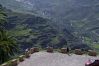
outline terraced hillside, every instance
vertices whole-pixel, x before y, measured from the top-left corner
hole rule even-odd
[[[99,26],[98,28],[99,24],[99,0],[71,0],[43,0],[44,1],[38,0],[0,0],[0,4],[1,4],[5,7],[12,10],[17,12],[21,12],[25,13],[27,12],[31,14],[35,14],[40,16],[41,17],[45,17],[51,20],[52,20],[53,23],[57,25],[53,27],[57,27],[56,29],[63,34],[64,33],[65,40],[67,40],[67,34],[66,30],[70,31],[67,33],[70,33],[74,35],[78,38],[80,39],[75,42],[77,43],[71,42],[75,44],[71,44],[71,45],[80,44],[85,44],[84,47],[86,44],[92,48],[96,49],[98,52],[99,48],[95,46],[99,46]],[[77,42],[78,41],[80,42]]]

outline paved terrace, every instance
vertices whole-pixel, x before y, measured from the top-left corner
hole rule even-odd
[[[50,53],[42,51],[40,52],[38,52],[31,55],[30,58],[24,59],[26,60],[18,64],[18,66],[85,66],[85,62],[89,59],[99,59],[99,57],[94,57],[86,55],[79,55],[71,54],[71,55],[59,53],[58,52],[52,53]]]

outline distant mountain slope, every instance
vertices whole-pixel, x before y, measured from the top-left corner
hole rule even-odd
[[[77,22],[77,23],[80,22],[81,22],[81,23],[78,24],[81,24],[83,22],[80,21],[86,22],[88,26],[88,23],[90,27],[92,25],[98,23],[99,13],[98,14],[99,10],[99,0],[82,0],[84,1],[80,0],[42,0],[44,1],[38,0],[0,0],[0,3],[6,7],[15,11],[21,11],[28,12],[36,14],[40,16],[43,16],[52,20],[54,20],[55,24],[56,22],[57,24],[60,28],[71,28],[71,24],[74,26],[73,24]],[[97,25],[98,27],[98,24]]]
[[[11,36],[16,38],[18,42],[19,45],[20,43],[20,48],[21,46],[24,50],[25,49],[32,46],[38,46],[44,48],[46,48],[48,46],[52,46],[56,48],[62,47],[66,45],[67,43],[67,39],[73,38],[73,36],[68,36],[72,34],[68,33],[67,34],[68,35],[66,40],[66,38],[64,38],[64,34],[60,34],[60,33],[57,29],[53,23],[53,22],[48,19],[42,18],[43,17],[39,17],[32,15],[26,14],[16,13],[9,10],[5,10],[8,15],[8,24],[5,25],[8,31],[9,35],[11,35]],[[64,32],[66,33],[66,31]]]
[[[42,0],[44,1],[38,0],[0,0],[0,3],[6,7],[15,11],[15,10],[18,11],[22,11],[27,12],[34,13],[38,15],[43,16],[52,20],[54,20],[54,22],[58,23],[57,25],[61,28],[63,27],[68,28],[67,25],[68,27],[69,25],[69,29],[73,21],[73,23],[75,23],[79,21],[80,23],[80,21],[87,22],[88,25],[93,24],[93,23],[96,24],[97,23],[98,20],[99,14],[98,16],[99,8],[99,0],[82,0],[84,1],[80,0]],[[94,22],[96,22],[96,23],[95,23]]]
[[[99,25],[98,20],[99,22],[99,0],[42,0],[44,1],[40,0],[0,0],[0,3],[9,9],[11,9],[15,11],[20,11],[22,12],[23,10],[23,13],[27,12],[36,14],[40,16],[41,17],[45,17],[52,21],[55,26],[56,23],[55,30],[56,28],[59,33],[60,33],[64,34],[64,38],[67,39],[66,37],[69,33],[73,35],[69,35],[70,36],[68,37],[73,36],[77,37],[77,39],[74,43],[74,45],[78,43],[78,44],[85,43],[83,44],[87,44],[92,47],[94,46],[92,45],[96,45],[99,44],[99,31],[98,31],[99,29],[97,28]],[[79,37],[79,42],[77,42],[77,41]]]
[[[87,45],[82,43],[80,39],[72,34],[71,30],[63,29],[62,32],[59,31],[57,27],[54,23],[54,22],[48,19],[40,17],[34,15],[19,13],[13,12],[10,10],[5,9],[5,10],[8,15],[8,23],[5,25],[8,31],[8,34],[15,38],[22,49],[24,49],[34,46],[38,46],[42,48],[46,48],[48,46],[53,46],[55,48],[61,48],[67,46],[67,44],[71,46],[72,49],[79,48],[92,49]],[[70,43],[70,44],[67,43],[71,42]]]

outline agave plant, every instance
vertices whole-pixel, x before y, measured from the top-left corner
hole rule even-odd
[[[6,17],[7,17],[3,10],[1,6],[0,7],[0,63],[2,63],[7,60],[13,55],[14,55],[14,54],[17,50],[18,45],[17,45],[15,40],[14,39],[13,40],[11,36],[10,38],[7,34],[6,29],[5,31],[4,26],[2,26],[6,21]]]
[[[7,60],[8,58],[9,60],[9,56],[10,58],[13,54],[14,56],[14,54],[17,50],[17,45],[15,41],[13,40],[11,39],[13,38],[5,37],[4,36],[3,40],[0,40],[0,60],[3,60],[0,62],[3,62]]]

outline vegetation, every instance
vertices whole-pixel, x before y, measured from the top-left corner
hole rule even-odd
[[[0,0],[0,3],[7,7],[5,9],[0,6],[0,26],[1,42],[0,44],[6,46],[3,48],[7,48],[7,50],[10,45],[10,48],[13,44],[13,48],[14,47],[18,44],[22,53],[24,50],[33,46],[37,46],[41,48],[45,48],[48,46],[52,46],[56,49],[57,48],[66,47],[67,45],[71,47],[71,49],[79,48],[88,50],[89,49],[96,49],[98,52],[99,48],[99,45],[98,47],[99,41],[99,5],[98,0],[91,0],[87,1],[83,0],[75,0],[71,1],[67,0],[49,0],[43,1],[39,0],[39,1],[28,0],[28,3],[24,0],[21,2],[14,0]],[[8,50],[7,54],[8,58],[12,55],[14,55],[14,51],[11,50],[10,55]],[[16,42],[13,40],[12,42],[12,37],[16,39]],[[72,3],[72,6],[68,4]],[[6,50],[5,50],[2,52],[6,52]],[[35,4],[34,5],[31,5],[31,4]],[[34,8],[33,6],[34,6],[36,7]],[[17,44],[14,44],[16,43],[17,41]],[[35,15],[32,14],[37,14]],[[29,4],[30,1],[30,5]],[[6,11],[6,15],[5,13]],[[5,29],[6,27],[6,31]],[[65,6],[67,7],[64,7]],[[47,18],[44,18],[45,17]]]
[[[13,39],[11,38],[13,37],[8,36],[6,30],[4,28],[6,27],[2,26],[5,24],[7,15],[5,13],[3,10],[3,8],[0,4],[0,63],[2,63],[6,61],[13,55],[15,55],[13,54],[17,51],[18,47],[15,40]]]
[[[9,27],[11,31],[9,31],[10,35],[11,35],[16,38],[17,38],[17,42],[18,42],[21,44],[22,48],[26,45],[27,47],[23,48],[25,49],[29,47],[29,45],[32,46],[37,45],[41,45],[39,46],[45,47],[48,45],[54,45],[54,47],[60,47],[60,45],[61,43],[63,47],[64,42],[66,42],[71,45],[74,49],[75,48],[74,46],[78,47],[80,43],[82,45],[83,43],[84,47],[83,48],[87,47],[87,48],[95,42],[99,43],[99,28],[98,30],[99,22],[99,12],[98,14],[99,9],[98,6],[99,6],[98,2],[99,2],[98,0],[93,1],[93,0],[88,1],[82,0],[77,1],[77,0],[72,1],[64,0],[49,0],[43,1],[39,0],[39,1],[28,0],[28,4],[25,0],[18,1],[14,0],[0,0],[0,3],[7,7],[7,9],[12,9],[8,12],[8,19],[10,23],[11,21],[10,26],[7,27],[8,29]],[[35,16],[30,14],[35,14],[41,16],[39,17]],[[48,18],[49,19],[41,18],[44,17]],[[33,7],[33,5],[30,4],[34,4],[35,7]],[[68,5],[71,3],[72,3],[72,5]],[[26,14],[27,12],[28,14]],[[55,32],[56,30],[56,34]],[[62,33],[62,37],[61,35]],[[91,43],[90,41],[91,39]],[[16,5],[13,5],[14,4]],[[65,6],[67,7],[64,7]],[[21,39],[23,40],[20,40]]]

